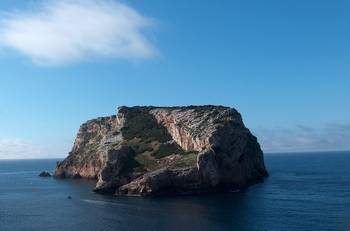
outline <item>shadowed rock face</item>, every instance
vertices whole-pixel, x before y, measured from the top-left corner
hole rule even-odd
[[[244,125],[240,115],[235,109],[219,106],[191,106],[187,107],[120,107],[117,116],[100,118],[86,122],[80,128],[72,150],[67,158],[56,166],[55,177],[84,178],[97,179],[95,191],[123,195],[140,195],[193,194],[244,189],[250,185],[261,182],[268,174],[264,165],[263,154],[256,139]]]

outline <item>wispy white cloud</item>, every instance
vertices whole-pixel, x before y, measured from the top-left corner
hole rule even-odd
[[[273,128],[255,129],[254,133],[256,134],[262,147],[265,152],[289,152],[312,151],[346,150],[350,150],[350,124],[346,124],[332,123],[333,124],[328,124],[321,128],[315,128],[308,126],[299,125],[292,128]]]
[[[20,139],[15,138],[17,139],[0,139],[0,159],[20,159],[35,158],[39,158],[43,156],[44,155],[43,150],[43,148],[30,142]]]
[[[31,58],[36,64],[56,65],[89,60],[93,58],[112,58],[133,60],[153,57],[157,52],[145,35],[145,30],[153,25],[153,20],[145,17],[131,7],[123,3],[117,1],[107,0],[62,0],[58,1],[50,0],[43,0],[39,7],[31,10],[12,12],[2,12],[0,15],[0,46],[11,49]]]

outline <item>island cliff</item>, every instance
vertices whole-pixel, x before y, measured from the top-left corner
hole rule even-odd
[[[105,117],[91,120],[81,125],[72,150],[67,158],[58,164],[55,171],[55,176],[63,178],[87,178],[98,180],[94,191],[119,195],[143,195],[195,194],[222,191],[242,190],[253,184],[261,182],[268,176],[264,163],[263,154],[255,136],[244,126],[241,116],[235,109],[221,106],[190,106],[186,107],[120,107],[116,116]]]

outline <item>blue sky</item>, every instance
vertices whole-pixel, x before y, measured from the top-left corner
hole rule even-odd
[[[80,1],[66,0],[61,5],[51,1],[30,0],[25,2],[17,0],[2,0],[0,7],[0,158],[64,157],[71,147],[80,124],[94,117],[115,114],[118,105],[167,105],[220,104],[234,107],[242,113],[246,126],[255,132],[265,152],[281,152],[350,149],[350,110],[348,106],[350,98],[350,44],[350,1],[312,0],[224,1],[182,0],[173,1],[149,0],[102,1],[104,8],[92,1],[86,4]]]

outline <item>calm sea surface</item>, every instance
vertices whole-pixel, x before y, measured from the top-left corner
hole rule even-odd
[[[236,193],[197,197],[130,198],[102,196],[91,192],[92,182],[73,180],[58,180],[51,178],[37,178],[38,173],[43,170],[53,170],[56,160],[50,160],[0,161],[0,231],[15,230],[61,230],[65,231],[92,230],[96,231],[121,230],[135,230],[139,231],[156,230],[190,230],[194,231],[215,230],[278,231],[335,230],[346,231],[350,230],[350,152],[333,153],[287,154],[265,154],[266,164],[271,176],[265,183],[253,187],[244,193]],[[71,195],[71,200],[66,198]]]

